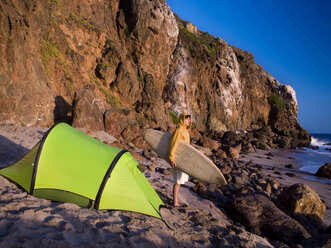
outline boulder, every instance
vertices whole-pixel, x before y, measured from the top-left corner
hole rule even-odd
[[[248,180],[246,176],[242,175],[233,175],[232,180],[233,183],[235,187],[239,187],[243,186],[243,185],[248,183]]]
[[[277,190],[280,186],[280,184],[277,180],[272,178],[268,178],[267,181],[271,186],[271,187],[273,190]]]
[[[242,144],[242,151],[248,153],[252,153],[256,152],[256,150],[250,142]]]
[[[213,151],[217,151],[220,146],[220,144],[216,141],[204,135],[205,136],[202,136],[199,140],[199,144],[203,146],[204,147],[211,149]]]
[[[318,170],[315,174],[316,176],[321,177],[327,178],[331,179],[331,163],[327,163],[325,164],[321,167]]]
[[[210,148],[206,147],[204,147],[197,145],[193,144],[193,148],[194,147],[205,155],[208,156],[208,157],[213,155],[213,154]]]
[[[262,140],[258,142],[256,147],[259,149],[264,150],[270,150],[271,148],[270,147],[265,140]]]
[[[202,137],[199,131],[197,130],[199,129],[197,129],[193,127],[193,128],[190,129],[190,137],[193,139],[200,139]]]
[[[290,245],[296,244],[305,239],[311,236],[301,224],[284,213],[271,201],[265,196],[248,191],[246,194],[238,195],[234,195],[232,199],[228,201],[226,208],[227,212],[231,215],[234,220],[239,222],[245,226],[247,230],[256,234],[268,237],[269,239],[282,241]]]
[[[257,138],[258,139],[262,139],[268,137],[272,137],[274,134],[271,129],[271,128],[267,126],[264,126],[258,130],[254,130],[253,137]]]
[[[308,239],[303,242],[302,243],[303,247],[307,247],[330,248],[331,246],[331,235],[329,234],[325,234],[323,235],[319,235],[312,237]]]
[[[205,184],[201,182],[199,182],[193,186],[192,189],[192,190],[200,196],[204,198],[208,199],[210,195],[210,193]]]
[[[325,205],[315,191],[308,186],[304,184],[295,184],[291,186],[286,188],[285,188],[278,198],[276,203],[279,208],[302,223],[305,224],[312,222],[318,225],[322,223],[326,209]]]
[[[225,145],[229,145],[231,146],[236,145],[240,142],[241,138],[236,132],[232,131],[228,131],[224,133],[221,139],[221,143]]]
[[[290,148],[290,139],[284,136],[277,136],[279,137],[274,137],[272,141],[274,142],[272,143],[276,145],[280,148]]]
[[[237,160],[238,158],[239,160],[240,150],[241,146],[236,146],[238,147],[230,147],[229,150],[229,157],[230,157]]]
[[[222,158],[220,159],[227,158],[226,152],[221,149],[218,149],[216,153],[217,157]]]
[[[237,160],[238,159],[240,154],[241,148],[242,147],[240,143],[239,145],[233,147],[231,146],[223,146],[222,149],[223,150],[226,152],[228,158],[232,158]]]

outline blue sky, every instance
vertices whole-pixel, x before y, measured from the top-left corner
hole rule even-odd
[[[296,92],[299,107],[298,116],[299,123],[311,133],[331,133],[331,1],[326,0],[206,0],[166,0],[172,11],[177,14],[180,18],[193,24],[200,30],[225,40],[228,44],[249,52],[255,56],[255,62],[261,66],[282,84],[291,85]]]

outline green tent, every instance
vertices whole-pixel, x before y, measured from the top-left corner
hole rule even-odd
[[[147,180],[138,168],[138,164],[127,151],[107,145],[79,131],[64,123],[60,123],[53,126],[45,135],[41,141],[20,160],[0,170],[0,174],[19,185],[32,195],[38,197],[56,201],[75,203],[80,206],[98,209],[107,209],[132,211],[145,214],[159,218],[161,218],[159,211],[160,206],[164,204]]]

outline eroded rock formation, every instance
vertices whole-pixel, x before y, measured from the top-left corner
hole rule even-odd
[[[115,122],[125,122],[127,118],[121,119],[109,117],[113,113],[123,111],[132,115],[128,119],[136,119],[136,123],[130,121],[121,131],[134,124],[139,127],[159,127],[165,130],[172,130],[174,126],[169,112],[178,114],[183,111],[191,112],[197,130],[211,134],[221,134],[228,130],[239,130],[269,126],[276,135],[275,140],[287,138],[285,146],[290,147],[309,144],[310,136],[297,122],[297,104],[295,92],[291,87],[281,84],[254,62],[254,55],[229,45],[221,39],[198,30],[191,24],[180,20],[162,0],[80,1],[54,0],[49,1],[23,0],[9,0],[0,2],[0,123],[28,126],[33,125],[49,126],[58,121],[71,122],[74,126],[100,130],[110,130],[105,123],[110,119]],[[112,123],[116,126],[125,124]],[[122,133],[111,133],[118,136]]]

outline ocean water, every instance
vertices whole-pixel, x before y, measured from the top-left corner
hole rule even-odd
[[[305,148],[302,150],[297,150],[293,155],[297,158],[297,162],[301,167],[300,169],[307,172],[313,173],[317,172],[318,169],[326,163],[331,163],[331,151],[327,149],[331,149],[331,134],[311,134],[312,138],[311,145],[314,146],[318,146],[318,149],[316,150],[309,148]]]

